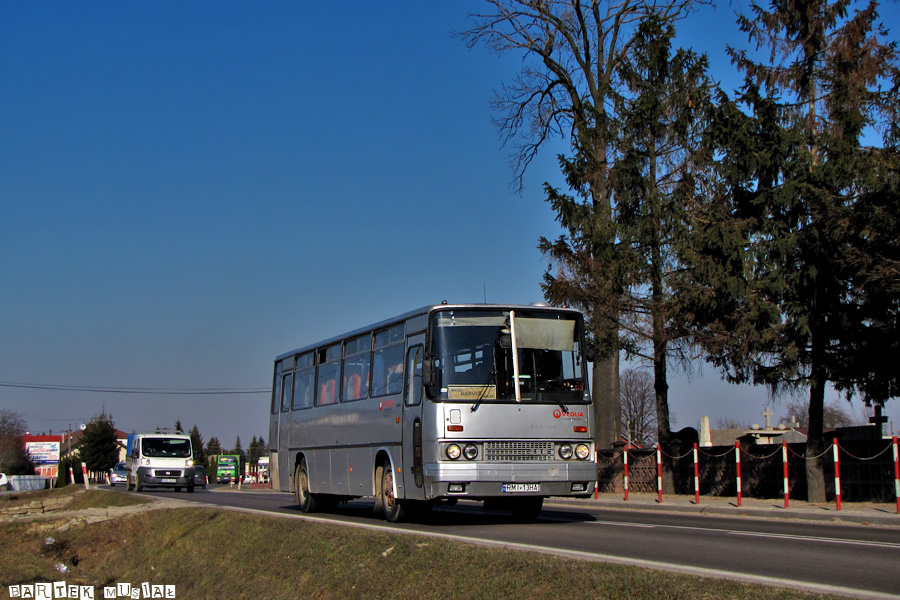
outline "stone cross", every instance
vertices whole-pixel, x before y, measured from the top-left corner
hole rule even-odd
[[[763,411],[762,414],[765,420],[765,429],[771,429],[770,421],[770,417],[774,414],[768,406],[766,406]]]

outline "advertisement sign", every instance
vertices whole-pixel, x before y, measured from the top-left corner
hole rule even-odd
[[[29,454],[35,465],[49,463],[58,463],[60,456],[60,442],[26,442],[26,453]]]

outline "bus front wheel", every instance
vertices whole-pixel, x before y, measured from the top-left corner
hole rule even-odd
[[[394,490],[394,478],[392,469],[390,463],[386,462],[381,469],[382,473],[381,486],[381,500],[385,517],[388,522],[395,523],[402,521],[405,515],[404,507],[401,501],[395,497]]]
[[[301,511],[305,513],[315,512],[316,508],[316,500],[314,496],[309,490],[309,480],[307,466],[304,458],[295,470],[294,483],[294,498]]]

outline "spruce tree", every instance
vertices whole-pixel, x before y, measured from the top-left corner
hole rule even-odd
[[[699,180],[705,175],[709,162],[701,144],[705,114],[710,104],[710,82],[707,75],[707,59],[691,51],[671,48],[676,29],[671,21],[652,15],[641,23],[636,38],[635,51],[619,70],[625,93],[618,112],[622,121],[622,145],[625,150],[614,165],[611,179],[616,200],[614,216],[618,234],[615,260],[622,275],[623,284],[619,322],[630,356],[651,364],[653,370],[657,439],[664,451],[663,484],[666,491],[673,491],[671,434],[668,400],[668,363],[689,365],[687,331],[672,310],[673,296],[672,279],[679,269],[676,251],[688,231],[688,207],[694,200]]]
[[[100,415],[95,416],[85,427],[78,446],[80,460],[84,462],[88,470],[92,472],[106,472],[118,463],[119,451],[114,424],[111,416],[102,411]]]
[[[569,189],[578,201],[545,183],[547,197],[566,233],[555,240],[540,238],[539,247],[551,260],[542,288],[550,303],[579,307],[586,313],[588,332],[598,350],[593,369],[592,391],[595,408],[594,438],[599,447],[609,447],[619,439],[621,415],[618,386],[620,342],[619,327],[624,283],[616,259],[615,201],[611,183],[611,164],[622,153],[621,136],[622,128],[615,101],[621,94],[616,70],[635,52],[637,25],[642,18],[653,14],[670,21],[686,16],[694,2],[687,0],[624,1],[617,3],[586,3],[581,0],[486,0],[487,7],[481,14],[470,15],[475,25],[460,35],[471,46],[482,44],[493,52],[521,54],[524,60],[520,73],[495,96],[493,103],[499,114],[496,123],[505,142],[511,146],[517,187],[531,162],[548,140],[559,135],[571,146],[571,157],[559,157]]]
[[[193,451],[193,459],[196,465],[206,466],[207,462],[206,452],[203,445],[203,438],[198,427],[195,423],[189,433],[191,440]]]
[[[895,375],[861,357],[896,351],[897,336],[883,337],[883,333],[897,332],[897,222],[873,217],[896,209],[896,158],[899,80],[894,44],[884,44],[885,29],[878,24],[875,2],[849,16],[849,1],[793,0],[775,4],[768,11],[753,3],[753,17],[740,17],[740,26],[758,46],[770,50],[769,62],[756,62],[747,52],[730,49],[733,61],[747,76],[735,100],[723,95],[716,120],[709,131],[720,175],[707,202],[695,207],[690,249],[686,249],[681,305],[687,317],[702,328],[701,340],[712,362],[721,368],[729,381],[767,384],[773,391],[809,389],[809,433],[806,453],[808,500],[825,501],[823,416],[825,391],[829,382],[851,394],[856,390],[869,395]],[[882,133],[881,147],[862,145],[867,131]],[[886,253],[895,275],[880,273],[879,253]],[[882,399],[897,393],[895,380],[878,394]]]

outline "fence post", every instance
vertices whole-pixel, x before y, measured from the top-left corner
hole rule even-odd
[[[74,484],[75,483],[73,470],[72,463],[70,462],[68,467],[69,475],[72,484]]]
[[[694,470],[695,503],[695,504],[699,504],[700,497],[699,488],[699,477],[698,454],[698,444],[694,442],[693,448]]]
[[[740,507],[742,506],[742,495],[741,472],[740,449],[740,442],[736,440],[735,445],[736,473],[737,499],[737,506]]]
[[[599,499],[599,449],[595,448],[595,461],[598,467],[598,476],[595,485],[594,500]],[[271,477],[269,477],[270,486],[271,488]]]
[[[658,501],[660,505],[662,502],[663,491],[662,478],[661,449],[659,444],[657,444],[656,452],[657,470]],[[900,499],[898,499],[898,511],[900,511]],[[895,439],[895,456],[896,454],[896,437]],[[900,498],[900,492],[898,492],[898,498]]]
[[[624,500],[628,502],[629,488],[629,472],[628,455],[628,451],[630,446],[627,442],[623,453],[624,461]]]
[[[900,514],[900,452],[898,452],[898,437],[894,436],[892,440],[893,446],[894,467],[895,479],[895,494],[897,505],[897,514]]]
[[[835,483],[836,505],[837,510],[841,511],[841,495],[840,480],[839,457],[839,452],[838,439],[833,437],[833,451],[835,475],[834,478]]]
[[[784,503],[785,509],[789,508],[789,484],[788,461],[788,450],[786,441],[783,440],[782,446],[783,468]]]
[[[84,462],[81,463],[82,467],[82,471],[85,489],[88,490],[89,488],[89,482],[86,465]]]

